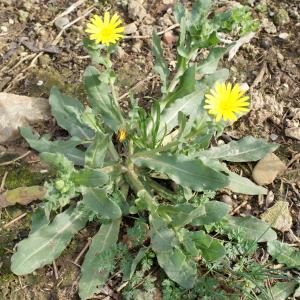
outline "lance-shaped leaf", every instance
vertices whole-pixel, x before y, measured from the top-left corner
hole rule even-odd
[[[79,295],[81,299],[87,299],[92,297],[96,293],[100,291],[107,280],[110,272],[113,271],[114,263],[114,252],[112,248],[114,247],[118,239],[119,230],[120,226],[120,219],[117,219],[108,224],[103,224],[98,232],[94,237],[85,258],[81,268],[81,277],[79,283]]]
[[[178,248],[175,248],[170,251],[166,252],[156,252],[157,259],[159,264],[164,270],[170,279],[174,281],[184,288],[189,289],[193,287],[195,283],[197,276],[197,266],[194,260],[188,257]]]
[[[81,116],[84,111],[84,107],[82,103],[78,100],[72,97],[61,94],[59,90],[55,87],[53,87],[50,92],[49,102],[51,106],[51,111],[57,122],[59,126],[63,128],[69,132],[73,136],[78,137],[82,139],[88,139],[94,136],[94,131],[90,128],[85,125],[81,120]]]
[[[218,171],[226,173],[228,176],[229,183],[226,187],[232,191],[238,193],[252,195],[256,195],[267,194],[267,189],[257,185],[247,178],[240,176],[237,174],[233,172],[229,171],[229,170],[224,163],[220,163],[219,161],[205,158],[205,157],[200,158],[203,162],[203,163]]]
[[[192,225],[197,226],[205,225],[217,222],[219,221],[227,215],[230,209],[230,208],[227,204],[217,201],[210,201],[204,204],[205,211],[204,214],[198,217],[193,220]]]
[[[56,216],[51,224],[43,226],[38,230],[37,230],[26,239],[22,240],[17,246],[17,252],[13,254],[11,261],[11,270],[17,275],[21,275],[28,274],[41,267],[52,262],[53,260],[57,258],[70,242],[74,234],[84,227],[88,219],[87,213],[77,208],[71,207],[64,212]]]
[[[280,263],[285,265],[290,268],[296,268],[300,271],[300,251],[296,248],[289,245],[290,244],[280,242],[280,241],[275,240],[273,241],[268,242],[268,253],[275,259]]]
[[[198,231],[200,232],[190,232],[197,248],[199,248],[203,257],[206,261],[211,262],[218,260],[224,256],[225,254],[225,249],[221,243],[217,240],[206,234],[202,231]]]
[[[227,144],[211,148],[211,149],[200,152],[199,155],[201,157],[216,159],[234,162],[239,162],[256,161],[264,157],[269,153],[274,151],[278,148],[277,144],[267,142],[263,139],[257,139],[253,137],[249,136],[245,137],[238,141],[233,141]]]
[[[149,154],[144,156],[137,156],[132,158],[133,162],[137,165],[147,167],[153,170],[163,173],[167,175],[178,184],[182,185],[184,187],[188,187],[192,189],[197,191],[208,190],[216,190],[221,188],[227,186],[229,182],[227,176],[207,166],[200,160],[194,159],[190,159],[184,156],[178,155],[171,155],[163,154],[159,155],[153,154]]]
[[[198,65],[197,70],[200,74],[213,74],[217,69],[219,61],[223,56],[226,52],[227,53],[230,48],[230,46],[229,46],[221,48],[222,47],[219,47],[213,48],[210,52],[207,58],[202,62]]]
[[[88,100],[93,109],[94,109],[100,114],[103,121],[106,124],[115,132],[121,127],[124,121],[120,110],[117,106],[112,97],[110,93],[109,87],[107,83],[100,81],[100,73],[94,66],[89,66],[85,71],[84,75],[85,85],[88,97]]]
[[[197,111],[201,104],[204,96],[204,93],[201,91],[195,91],[195,92],[182,98],[178,99],[163,111],[160,117],[160,124],[157,136],[160,138],[163,136],[164,132],[169,133],[174,127],[178,126],[178,114],[181,112],[188,116],[192,114]]]
[[[223,229],[227,232],[231,232],[234,230],[238,230],[240,236],[247,240],[259,242],[263,242],[272,241],[277,239],[277,235],[275,231],[271,229],[269,225],[263,221],[252,216],[244,217],[234,217],[230,216],[228,219],[228,223],[223,226]]]
[[[289,299],[289,296],[291,296],[299,284],[300,283],[295,280],[292,280],[288,282],[278,282],[270,289],[268,294],[267,297],[269,298],[262,298],[265,299],[284,300]],[[297,298],[292,298],[295,299]]]
[[[155,58],[155,64],[154,68],[156,72],[160,75],[161,80],[163,84],[162,88],[162,92],[165,93],[167,89],[167,83],[168,77],[170,73],[168,66],[164,58],[163,54],[163,50],[160,43],[160,39],[156,32],[154,30],[153,32],[152,37],[152,42],[153,44],[152,48],[152,52]]]
[[[214,73],[203,76],[197,83],[198,87],[199,85],[198,89],[205,89],[206,92],[209,88],[210,88],[215,85],[216,82],[225,82],[229,77],[229,70],[224,68],[222,69],[216,70]]]
[[[97,133],[95,137],[94,142],[90,145],[85,154],[85,166],[91,168],[100,168],[103,166],[104,160],[106,155],[109,142],[109,136],[101,133]]]
[[[166,252],[171,251],[174,246],[179,245],[178,240],[175,233],[173,229],[169,228],[168,227],[166,222],[156,214],[152,214],[149,219],[150,219],[151,235],[151,243],[152,249],[156,252]]]
[[[82,143],[80,139],[75,137],[65,141],[62,140],[58,141],[51,141],[45,136],[40,138],[36,135],[33,134],[31,128],[26,128],[24,127],[20,129],[21,134],[25,139],[31,147],[39,152],[60,153],[65,155],[66,157],[77,165],[84,165],[84,152],[75,147]]]
[[[109,180],[109,176],[106,174],[98,170],[85,168],[85,169],[80,170],[72,174],[72,178],[75,184],[76,185],[81,186],[92,187],[96,187],[103,186]]]
[[[72,162],[64,155],[60,153],[52,153],[44,152],[40,154],[40,156],[41,160],[46,163],[50,166],[54,168],[55,170],[60,171],[67,172],[71,172],[75,170],[73,162]]]
[[[118,204],[108,197],[107,196],[106,192],[102,189],[98,188],[89,188],[85,194],[83,196],[83,202],[93,211],[101,215],[103,218],[108,219],[117,219],[121,217],[122,216],[122,212]]]

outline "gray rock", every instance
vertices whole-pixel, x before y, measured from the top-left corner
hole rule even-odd
[[[286,24],[290,22],[290,18],[287,11],[285,9],[281,8],[276,12],[276,13],[274,17],[274,23],[279,26],[285,25]]]
[[[17,138],[19,134],[18,128],[26,126],[35,123],[39,121],[48,120],[50,117],[50,107],[47,99],[15,95],[15,94],[4,93],[0,93],[0,143],[13,140]]]
[[[62,28],[70,22],[68,18],[69,17],[61,17],[57,19],[56,19],[54,23],[57,28],[60,29],[64,29]]]
[[[131,34],[136,32],[137,31],[137,27],[135,23],[133,23],[135,22],[131,23],[125,26],[124,33],[127,34]]]
[[[272,183],[279,174],[284,172],[286,170],[286,166],[275,154],[271,153],[269,153],[262,159],[258,162],[253,170],[252,175],[253,178],[256,183],[260,185],[266,185]]]
[[[233,200],[229,195],[223,194],[222,196],[221,194],[221,198],[220,200],[225,203],[232,207],[233,205]]]
[[[263,18],[262,21],[262,26],[266,32],[272,34],[277,32],[276,25],[275,27],[274,23],[267,18]]]
[[[300,127],[295,127],[291,128],[286,128],[285,131],[285,135],[292,138],[299,140],[300,140]]]
[[[147,14],[146,9],[143,7],[142,2],[143,1],[134,0],[129,0],[128,3],[128,14],[131,19],[136,20],[141,20],[145,18]]]

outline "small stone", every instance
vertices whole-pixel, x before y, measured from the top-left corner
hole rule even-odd
[[[63,29],[65,25],[66,25],[70,22],[68,18],[66,17],[61,17],[57,19],[56,19],[54,23],[57,28],[59,29]]]
[[[126,54],[126,53],[123,49],[122,47],[118,46],[117,46],[116,50],[116,54],[118,58],[122,59]]]
[[[262,26],[266,32],[272,34],[277,32],[276,25],[275,27],[274,23],[267,18],[263,18],[262,21]]]
[[[136,20],[138,19],[141,20],[145,18],[147,14],[146,10],[143,6],[141,2],[142,1],[134,0],[129,0],[128,3],[128,14],[131,19]]]
[[[286,128],[285,131],[285,135],[292,138],[299,140],[300,140],[300,127],[295,127],[291,128]]]
[[[278,139],[278,135],[274,134],[272,134],[271,133],[270,138],[272,141],[276,141]]]
[[[37,86],[41,86],[45,83],[41,80],[38,80],[37,85]]]
[[[252,175],[253,178],[256,183],[260,185],[266,185],[272,183],[275,179],[278,174],[282,173],[286,170],[286,166],[275,154],[271,153],[269,153],[262,159],[257,163],[253,170]]]
[[[224,194],[220,196],[222,197],[221,198],[220,200],[225,203],[232,207],[233,205],[233,201],[231,197],[229,195]]]
[[[284,57],[279,51],[275,54],[277,54],[277,57],[279,61],[283,61],[284,59]]]
[[[285,33],[281,33],[279,34],[279,38],[280,38],[284,40],[288,39],[289,35],[288,33],[284,32]]]
[[[15,95],[15,94],[4,93],[0,93],[0,143],[8,141],[13,140],[19,136],[19,127],[24,127],[36,122],[50,119],[50,111],[49,104],[47,99]]]
[[[1,31],[3,32],[7,32],[8,30],[8,28],[7,27],[3,25],[3,26],[0,27]]]
[[[265,205],[267,209],[273,202],[275,197],[273,192],[270,190],[267,194],[265,201]]]
[[[283,232],[288,231],[291,229],[292,223],[292,217],[289,211],[289,207],[288,202],[284,201],[277,201],[275,204],[261,215],[261,219],[267,223],[272,227]]]
[[[138,53],[141,52],[141,49],[143,45],[143,41],[142,40],[137,40],[134,44],[133,43],[132,50],[134,53]]]
[[[277,12],[274,17],[274,23],[279,26],[285,25],[286,24],[290,22],[290,19],[288,13],[285,9],[281,8],[277,11]]]
[[[172,31],[167,31],[169,32],[165,32],[163,36],[163,39],[166,44],[171,47],[176,43],[177,39],[177,38],[173,33]]]
[[[137,27],[135,23],[136,22],[133,22],[125,26],[124,33],[128,35],[136,32],[137,31]]]

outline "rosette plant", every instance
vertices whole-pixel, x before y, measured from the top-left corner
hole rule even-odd
[[[221,134],[225,127],[249,110],[249,99],[238,85],[224,84],[230,75],[227,69],[217,69],[219,60],[233,45],[223,45],[219,38],[219,33],[227,30],[233,15],[229,12],[215,14],[211,12],[211,2],[206,0],[196,2],[191,13],[181,5],[176,6],[174,13],[180,29],[177,51],[177,68],[171,73],[164,58],[159,36],[153,32],[153,52],[155,63],[154,69],[161,76],[161,97],[154,102],[150,111],[140,107],[131,94],[129,114],[124,113],[120,107],[115,85],[118,81],[110,56],[115,51],[115,44],[122,36],[123,28],[119,16],[106,13],[103,18],[95,16],[87,27],[89,38],[84,40],[84,44],[91,56],[93,64],[85,69],[84,80],[87,105],[73,97],[65,95],[54,86],[49,97],[51,111],[58,125],[69,133],[69,139],[51,141],[48,136],[39,137],[29,128],[21,128],[21,133],[32,148],[40,152],[40,158],[56,171],[56,177],[44,183],[47,193],[32,216],[32,229],[28,237],[20,242],[12,258],[12,271],[18,275],[28,274],[56,259],[68,245],[75,234],[92,221],[99,223],[100,229],[92,240],[83,260],[79,285],[80,299],[87,299],[100,291],[117,263],[114,259],[119,239],[121,225],[130,216],[145,227],[145,234],[131,251],[135,255],[128,274],[123,273],[123,281],[129,280],[148,251],[155,253],[158,264],[170,279],[183,288],[190,289],[196,284],[199,277],[199,266],[225,259],[224,237],[237,229],[244,238],[255,243],[276,240],[276,233],[264,222],[253,217],[234,217],[229,215],[229,205],[212,199],[219,189],[228,189],[236,193],[255,195],[265,194],[268,190],[229,170],[225,162],[236,162],[257,161],[278,147],[274,144],[268,144],[265,140],[248,137],[217,146],[213,143]],[[196,60],[200,49],[209,49],[208,57],[201,61]],[[214,226],[222,221],[222,232],[216,232]]]

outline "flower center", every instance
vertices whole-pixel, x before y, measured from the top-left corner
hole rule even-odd
[[[109,27],[105,27],[103,28],[101,33],[103,37],[108,38],[111,36],[113,32],[111,28]]]

